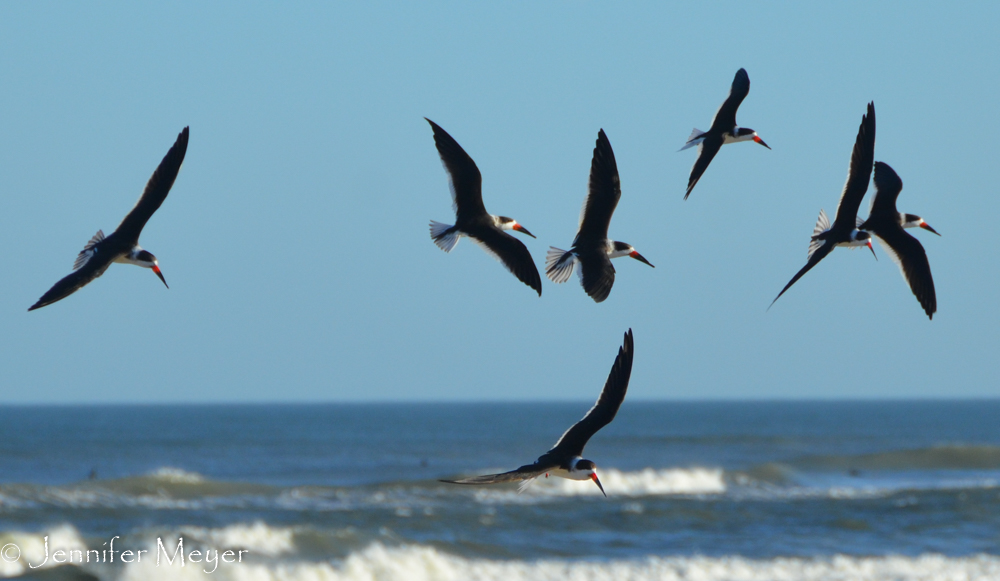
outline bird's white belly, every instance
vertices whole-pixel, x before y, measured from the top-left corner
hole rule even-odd
[[[559,477],[572,480],[581,481],[585,481],[591,478],[587,473],[580,471],[571,472],[561,468],[557,468],[547,472],[547,476]]]
[[[723,144],[728,144],[733,143],[753,140],[754,136],[755,135],[751,134],[740,136],[735,136],[728,132],[724,134]]]

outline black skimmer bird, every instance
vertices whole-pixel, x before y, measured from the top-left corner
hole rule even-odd
[[[738,108],[749,92],[750,84],[747,72],[742,67],[736,74],[728,97],[718,110],[708,131],[703,132],[695,128],[680,151],[699,145],[699,155],[692,169],[684,199],[686,200],[714,157],[723,145],[743,141],[753,141],[767,148],[771,149],[752,129],[739,127],[736,123],[736,115]]]
[[[148,181],[142,196],[113,233],[106,237],[101,229],[95,234],[78,255],[74,264],[74,272],[61,279],[32,306],[28,310],[34,310],[56,302],[72,294],[103,274],[113,262],[132,264],[151,269],[167,287],[155,256],[141,247],[138,242],[142,230],[146,223],[165,200],[177,176],[185,156],[189,138],[189,128],[185,127]]]
[[[896,202],[904,184],[893,169],[883,162],[875,162],[874,167],[874,182],[876,194],[871,207],[868,219],[860,223],[858,228],[873,233],[879,240],[883,247],[899,267],[910,288],[930,319],[936,311],[936,297],[934,284],[925,250],[917,239],[905,232],[903,228],[914,227],[921,227],[939,235],[919,216],[897,212]]]
[[[477,165],[458,143],[444,130],[434,122],[425,118],[432,127],[436,146],[448,175],[456,219],[455,225],[442,224],[434,221],[430,221],[430,234],[436,245],[446,252],[450,252],[462,236],[468,236],[501,262],[516,277],[541,295],[541,279],[532,257],[523,243],[503,230],[514,230],[536,237],[512,218],[492,215],[486,211],[482,198],[482,177]]]
[[[615,271],[610,259],[622,256],[629,256],[648,265],[653,266],[628,243],[608,240],[609,223],[621,196],[620,182],[615,157],[607,136],[601,128],[594,149],[587,196],[582,210],[579,228],[571,249],[566,251],[551,246],[546,258],[546,274],[554,283],[564,283],[570,278],[575,264],[579,262],[579,276],[584,290],[598,303],[604,301],[608,296],[614,283]]]
[[[518,491],[523,491],[536,477],[553,475],[572,480],[593,480],[602,492],[606,495],[598,477],[595,462],[582,458],[584,447],[593,435],[613,420],[626,395],[632,367],[634,350],[632,329],[625,334],[623,343],[599,399],[586,415],[563,434],[553,448],[538,458],[535,462],[504,473],[478,476],[457,480],[442,480],[442,482],[470,485],[481,485],[511,482],[521,482]]]
[[[841,195],[835,221],[831,226],[825,211],[821,210],[810,241],[807,263],[788,283],[773,301],[771,305],[798,280],[838,246],[855,247],[866,246],[870,248],[874,257],[870,234],[856,228],[858,209],[867,190],[873,167],[876,123],[873,103],[868,103],[867,113],[862,119],[852,154],[847,180]]]

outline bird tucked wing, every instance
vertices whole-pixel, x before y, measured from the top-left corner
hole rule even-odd
[[[114,257],[109,256],[95,257],[91,258],[82,266],[57,282],[32,306],[27,311],[31,311],[48,305],[67,297],[86,285],[104,273],[110,265]]]
[[[883,162],[874,162],[874,182],[876,193],[870,211],[870,217],[888,218],[894,221],[898,221],[897,199],[903,187],[902,182],[897,173],[889,166]]]
[[[189,128],[185,127],[179,134],[175,143],[167,153],[148,181],[144,191],[137,203],[121,222],[116,231],[119,237],[137,243],[140,234],[147,221],[161,205],[167,196],[177,176],[185,157],[189,136]]]
[[[931,319],[936,311],[936,294],[932,276],[925,250],[917,239],[905,232],[896,220],[890,221],[884,220],[879,222],[878,227],[871,229],[883,247],[900,269],[903,276],[917,300]]]
[[[734,78],[729,96],[720,107],[715,116],[712,123],[712,130],[719,132],[727,132],[732,130],[736,125],[736,114],[739,107],[748,94],[750,87],[750,83],[748,75],[745,69],[741,68],[736,74]]]
[[[477,476],[456,480],[440,480],[443,482],[467,485],[484,485],[531,480],[557,467],[557,464],[549,464],[536,463],[528,465],[522,466],[515,470],[503,473]]]
[[[471,239],[478,243],[481,247],[498,260],[513,274],[524,283],[536,291],[541,296],[542,289],[540,275],[530,253],[521,241],[495,227],[481,229],[476,236],[470,236]]]
[[[870,102],[867,109],[867,114],[863,116],[852,153],[848,176],[841,196],[833,226],[834,230],[849,232],[853,231],[855,227],[857,214],[861,203],[867,191],[873,168],[876,127],[874,104]]]
[[[796,273],[790,281],[786,285],[772,302],[768,309],[796,282],[831,252],[837,246],[832,241],[828,240],[816,249],[811,249],[811,253],[806,265]]]
[[[602,392],[596,403],[584,417],[565,432],[550,451],[546,455],[551,454],[566,457],[580,456],[589,439],[598,431],[614,419],[626,395],[633,363],[634,346],[632,329],[625,333],[623,344],[619,351]]]
[[[620,181],[614,153],[605,132],[601,128],[594,148],[588,188],[588,194],[582,210],[577,239],[606,240],[611,218],[621,197]],[[574,246],[578,243],[574,240]]]
[[[578,271],[582,286],[587,294],[597,303],[604,301],[609,295],[615,280],[615,269],[607,253],[602,250],[580,253],[578,257],[579,266]]]
[[[723,138],[713,133],[705,138],[699,146],[698,151],[698,157],[693,166],[689,177],[689,181],[684,198],[686,200],[695,186],[706,170],[712,160],[718,152],[723,143]]]
[[[462,223],[464,218],[469,217],[479,216],[487,213],[482,199],[482,179],[480,171],[474,161],[457,142],[444,130],[434,122],[425,118],[431,126],[434,134],[435,144],[448,175],[453,201],[453,207],[457,216],[457,223]]]

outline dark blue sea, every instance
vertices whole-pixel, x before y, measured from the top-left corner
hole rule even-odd
[[[1000,401],[742,402],[625,402],[615,422],[594,436],[584,456],[596,462],[608,498],[592,483],[540,478],[519,495],[516,486],[463,487],[437,480],[511,469],[534,460],[590,408],[591,402],[559,403],[2,407],[0,416],[0,576],[43,579],[424,580],[535,580],[539,579],[736,581],[779,580],[1000,580]]]

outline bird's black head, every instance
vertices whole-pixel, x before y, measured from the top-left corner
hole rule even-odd
[[[594,481],[606,498],[607,496],[599,479],[596,472],[596,464],[592,461],[580,458],[576,461],[572,468],[572,472],[577,472]]]
[[[534,238],[536,237],[513,219],[505,216],[495,216],[496,225],[502,230],[516,230]]]
[[[612,243],[614,249],[611,255],[611,258],[623,256],[629,256],[652,267],[654,266],[640,254],[629,244],[623,242],[615,241]]]
[[[735,132],[737,140],[742,141],[751,140],[769,149],[771,149],[757,134],[754,130],[749,128],[737,127]]]
[[[156,264],[157,260],[153,254],[145,250],[140,250],[135,254],[135,259],[141,262],[151,264]]]
[[[130,257],[132,262],[140,266],[152,269],[154,273],[158,276],[165,286],[169,288],[159,267],[156,257],[152,253],[140,248],[134,249]]]
[[[904,221],[903,226],[904,228],[915,227],[920,227],[940,236],[938,232],[931,227],[919,216],[911,214],[904,214]]]

